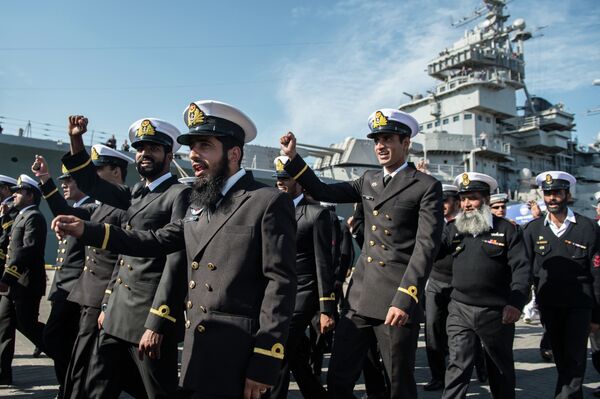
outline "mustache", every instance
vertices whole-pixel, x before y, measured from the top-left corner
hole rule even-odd
[[[151,157],[147,156],[143,156],[139,159],[138,164],[144,161],[155,162]]]

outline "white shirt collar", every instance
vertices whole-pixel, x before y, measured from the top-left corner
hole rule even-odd
[[[297,196],[297,197],[293,199],[294,205],[296,208],[300,202],[301,202],[304,197],[304,195],[302,192],[301,194]]]
[[[406,160],[404,164],[403,164],[395,170],[393,172],[389,173],[386,172],[386,171],[384,167],[384,176],[387,176],[388,174],[392,176],[392,178],[399,172],[403,169],[407,167],[408,166],[408,162]]]
[[[19,211],[19,215],[23,214],[27,209],[37,206],[34,204],[29,206],[28,206],[24,208]]]
[[[574,214],[572,210],[568,207],[567,216],[564,221],[560,227],[556,226],[550,219],[550,213],[547,214],[544,220],[544,225],[548,225],[554,234],[558,237],[564,234],[571,223],[576,223],[576,219]]]
[[[76,208],[80,207],[84,202],[90,198],[89,196],[86,196],[81,199],[73,204],[73,207]]]
[[[574,214],[572,210],[569,208],[567,208],[567,216],[565,220],[565,222],[568,221],[574,223],[576,223],[576,219]],[[550,216],[550,212],[548,212],[544,220],[544,225],[548,225],[549,224],[554,225],[554,223],[551,223]]]
[[[244,168],[240,168],[240,170],[233,175],[228,178],[225,183],[221,191],[221,193],[224,197],[227,193],[246,173],[246,172]]]
[[[171,177],[173,175],[169,172],[166,173],[157,179],[150,183],[145,185],[151,192],[155,189],[162,183]]]

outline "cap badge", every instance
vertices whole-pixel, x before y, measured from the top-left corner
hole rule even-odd
[[[546,184],[551,185],[553,183],[553,179],[551,175],[549,174],[547,174],[545,178],[545,180]]]
[[[188,109],[187,122],[188,127],[199,124],[203,124],[205,121],[205,116],[204,112],[200,109],[198,107],[195,103],[191,103]]]
[[[284,170],[284,165],[281,159],[277,159],[276,164],[276,171],[279,172],[283,172]]]
[[[67,174],[68,172],[68,171],[64,164],[62,165],[61,166],[61,170],[63,174]],[[92,157],[93,159],[93,155],[95,150],[93,148],[92,150]]]
[[[387,126],[388,119],[385,117],[381,111],[377,111],[373,120],[373,123],[372,128],[375,128],[383,126]]]
[[[470,181],[468,173],[464,173],[462,176],[462,180],[461,184],[464,186],[468,186],[470,183]]]
[[[95,161],[99,159],[99,155],[96,149],[92,147],[91,156],[92,161]]]
[[[136,133],[136,137],[149,136],[154,136],[156,132],[150,121],[151,120],[146,119],[141,122],[140,126],[137,130]]]
[[[22,187],[22,179],[20,175],[17,180],[17,186]]]

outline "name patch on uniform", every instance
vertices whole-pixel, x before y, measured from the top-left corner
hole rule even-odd
[[[503,233],[498,232],[495,232],[491,233],[491,236],[494,237],[494,236],[499,237],[503,237],[506,235]]]

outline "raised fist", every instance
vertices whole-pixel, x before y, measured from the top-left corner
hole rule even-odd
[[[68,128],[68,132],[70,136],[78,136],[82,135],[87,131],[88,119],[82,115],[72,115],[68,117],[69,124]]]

